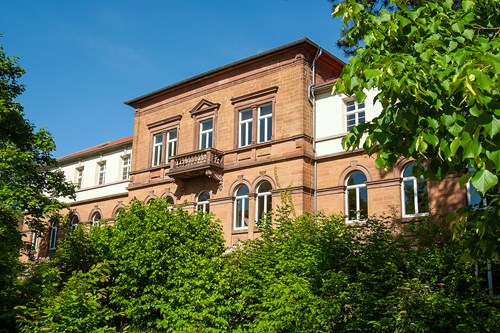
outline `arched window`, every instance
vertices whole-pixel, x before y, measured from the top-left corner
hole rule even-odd
[[[168,205],[168,209],[169,211],[173,211],[174,209],[174,200],[171,196],[167,196],[165,200]]]
[[[248,195],[249,191],[247,185],[242,185],[237,188],[235,195],[234,218],[234,229],[244,229],[248,227],[249,207],[249,199]]]
[[[92,227],[99,226],[102,219],[100,212],[97,212],[93,213],[91,218],[92,226]]]
[[[198,211],[202,211],[205,213],[209,213],[209,202],[210,196],[208,191],[203,191],[198,195],[197,202],[197,209]]]
[[[256,218],[259,220],[266,217],[266,214],[271,211],[272,207],[272,196],[271,192],[272,188],[269,182],[265,181],[260,184],[257,190],[257,197]]]
[[[427,182],[422,175],[418,178],[413,175],[413,170],[416,163],[410,163],[403,170],[401,191],[402,195],[402,207],[403,217],[411,217],[424,214],[428,214],[428,193]]]
[[[366,177],[363,172],[359,171],[354,171],[348,178],[346,184],[346,209],[347,221],[353,222],[362,220],[366,219],[368,210],[368,203],[366,181]]]
[[[70,222],[70,230],[73,231],[76,229],[79,223],[79,219],[77,215],[75,214],[74,213],[71,217]]]
[[[57,245],[57,234],[58,230],[57,221],[52,221],[50,226],[49,235],[49,250],[55,250]]]

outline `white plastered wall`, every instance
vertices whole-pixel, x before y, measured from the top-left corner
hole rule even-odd
[[[342,94],[331,95],[330,91],[316,95],[316,152],[318,157],[333,154],[344,152],[341,142],[347,132],[346,115],[346,108],[345,101],[350,100],[350,98]],[[381,113],[382,108],[379,102],[374,105],[373,99],[379,91],[373,89],[366,92],[367,96],[365,102],[365,121],[369,122]]]
[[[67,163],[61,162],[61,169],[64,173],[67,181],[77,183],[77,168],[83,168],[83,175],[81,188],[76,190],[76,200],[61,197],[61,201],[69,203],[109,196],[118,194],[127,193],[126,189],[130,180],[122,180],[123,164],[123,157],[132,155],[131,147],[123,148],[101,154],[98,153],[94,156],[90,156]],[[98,186],[98,165],[103,162],[106,162],[106,171],[104,184]]]

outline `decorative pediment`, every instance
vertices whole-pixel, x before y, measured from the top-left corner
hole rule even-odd
[[[220,105],[219,103],[214,103],[204,99],[203,99],[190,111],[191,117],[195,117],[201,114],[212,113],[214,113],[219,109]]]

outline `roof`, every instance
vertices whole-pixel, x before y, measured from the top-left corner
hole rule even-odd
[[[74,159],[86,157],[90,155],[94,155],[97,153],[102,153],[110,151],[120,146],[130,144],[132,143],[132,136],[128,136],[123,138],[108,142],[73,153],[62,157],[58,158],[58,162],[64,162],[69,161]]]
[[[265,57],[302,44],[307,44],[318,49],[321,47],[309,39],[304,37],[291,43],[280,46],[269,50],[237,61],[214,69],[197,75],[175,83],[143,95],[136,98],[125,101],[124,103],[130,106],[140,101],[160,93],[173,89],[182,85],[187,84],[218,73],[228,69],[234,67]],[[344,62],[327,51],[323,49],[323,53],[344,66]]]
[[[314,88],[315,92],[321,93],[325,92],[329,90],[331,93],[331,88],[332,90],[333,86],[335,83],[339,78],[338,77],[320,83],[315,85]]]

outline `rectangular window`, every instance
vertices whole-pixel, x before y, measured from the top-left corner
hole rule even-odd
[[[244,147],[250,145],[252,142],[252,130],[253,110],[251,109],[247,109],[239,112],[239,127],[240,131],[239,142],[239,147]]]
[[[267,142],[271,140],[272,130],[272,105],[270,102],[269,104],[263,105],[258,107],[258,143]]]
[[[248,227],[249,205],[249,201],[248,197],[243,197],[241,198],[237,198],[236,202],[235,223],[235,229],[239,229],[246,228]]]
[[[162,133],[155,135],[153,138],[153,151],[152,166],[159,166],[162,160],[163,142],[163,133]]]
[[[81,189],[82,188],[83,178],[83,172],[84,168],[82,167],[80,167],[76,169],[76,187],[77,189]]]
[[[363,103],[358,103],[355,101],[351,100],[346,102],[346,123],[347,131],[353,130],[352,129],[352,128],[360,124],[365,122],[365,104]]]
[[[36,253],[38,251],[39,243],[39,239],[40,239],[37,231],[35,230],[33,230],[32,233],[32,248],[34,253]]]
[[[49,238],[49,250],[55,250],[57,245],[57,234],[58,228],[56,222],[52,222],[50,227]]]
[[[106,162],[102,162],[98,163],[98,173],[97,177],[98,181],[98,185],[102,185],[105,184],[106,168]]]
[[[176,155],[177,141],[177,129],[173,129],[167,133],[167,147],[166,162],[168,162],[170,158]]]
[[[131,159],[129,155],[127,156],[122,157],[122,180],[126,180],[129,179],[130,175],[129,176],[131,164]]]
[[[203,149],[212,148],[213,134],[213,119],[209,119],[200,123],[200,147],[198,148]]]

